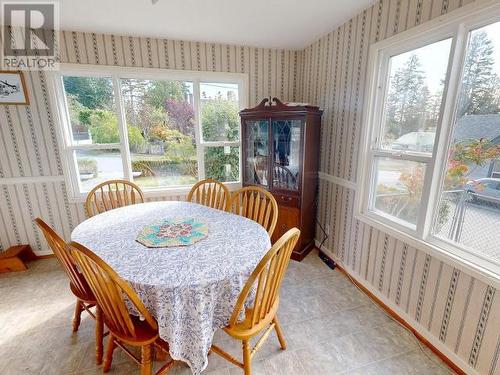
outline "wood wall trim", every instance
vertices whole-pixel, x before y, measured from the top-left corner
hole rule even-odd
[[[404,319],[395,311],[388,306],[380,299],[376,296],[351,274],[338,262],[333,259],[329,254],[319,248],[318,250],[321,254],[335,263],[340,272],[344,273],[348,278],[352,282],[360,289],[371,299],[376,303],[389,315],[395,320],[412,332],[417,339],[424,345],[427,347],[448,366],[459,375],[468,375],[465,371],[456,364],[437,348],[416,329],[408,322]]]

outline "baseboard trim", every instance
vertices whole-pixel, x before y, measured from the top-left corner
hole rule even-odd
[[[36,258],[37,256],[36,260],[49,259],[53,258],[56,256],[52,253],[50,253],[39,255],[37,253]]]
[[[389,300],[376,291],[371,286],[367,285],[348,269],[344,265],[341,260],[336,257],[332,252],[323,245],[320,249],[320,244],[316,240],[316,246],[323,255],[335,262],[336,265],[340,271],[349,276],[353,283],[357,286],[384,310],[388,314],[412,332],[421,343],[427,347],[454,371],[460,375],[480,375],[476,370],[471,367],[434,337],[426,333],[425,327],[419,327],[419,324],[414,322],[410,323],[409,317],[403,312]]]
[[[313,239],[312,241],[302,248],[300,252],[299,252],[295,250],[292,252],[291,259],[300,262],[306,257],[315,246],[315,242]]]
[[[34,251],[35,255],[36,255],[37,259],[41,259],[50,258],[55,256],[53,252],[51,250],[47,249],[46,250],[36,251]]]

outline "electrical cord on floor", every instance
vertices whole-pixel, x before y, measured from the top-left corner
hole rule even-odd
[[[444,367],[443,363],[439,362],[433,357],[429,355],[421,342],[417,336],[413,331],[389,314],[377,303],[361,288],[357,285],[357,281],[346,271],[344,273],[357,289],[361,291],[365,295],[367,296],[372,304],[376,306],[377,309],[381,311],[392,320],[398,324],[402,327],[407,331],[411,333],[412,336],[415,340],[421,352],[432,362],[441,368],[449,372],[452,371],[449,367]],[[340,263],[340,267],[345,270],[344,264]],[[338,264],[340,262],[335,262]]]
[[[319,246],[320,250],[321,249],[326,241],[329,237],[329,234],[328,234],[323,226],[318,219],[318,215],[316,214],[315,222],[318,225],[322,232],[323,236],[323,238]],[[319,184],[316,189],[314,201],[315,208],[317,209],[319,202]]]
[[[324,244],[329,237],[328,233],[326,231],[319,221],[316,218],[316,224],[318,225],[322,232],[323,236],[323,238],[319,246],[319,248],[322,248]]]

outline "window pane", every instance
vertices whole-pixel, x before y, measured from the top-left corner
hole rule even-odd
[[[374,209],[382,212],[405,222],[414,227],[416,226],[419,210],[425,173],[425,163],[378,157],[375,160],[375,185],[376,187],[373,204]]]
[[[223,146],[225,147],[206,147],[204,151],[205,173],[206,178],[210,178],[225,182],[230,182],[239,181],[239,147]]]
[[[456,119],[453,129],[447,169],[439,206],[434,225],[434,233],[441,238],[451,241],[486,258],[500,262],[500,183],[500,38],[500,22],[470,32],[457,108]]]
[[[274,156],[273,179],[273,186],[280,189],[297,190],[298,186],[300,164],[301,128],[302,120],[273,120],[273,142]]]
[[[390,58],[388,90],[384,105],[384,117],[382,141],[382,148],[407,151],[432,153],[436,130],[438,123],[443,94],[444,82],[446,74],[451,44],[451,39],[447,39]]]
[[[200,83],[201,105],[201,115],[202,135],[204,141],[237,141],[239,138],[239,132],[240,126],[238,96],[238,85],[225,83]]]
[[[143,187],[157,187],[189,185],[197,181],[197,157],[194,127],[193,86],[191,82],[155,80],[121,79],[121,89],[125,107],[125,113],[127,124],[129,148],[131,153],[133,178],[135,183]]]
[[[264,185],[269,185],[268,174],[269,137],[269,120],[246,120],[245,125],[245,129],[247,142],[246,151],[245,169],[246,177],[246,183]]]
[[[116,113],[112,82],[111,78],[80,77],[68,76],[64,76],[63,80],[71,126],[71,135],[73,143],[78,144],[99,144],[120,143],[118,127],[118,119]]]
[[[120,151],[116,149],[108,149],[104,150],[77,150],[73,152],[76,158],[78,170],[78,176],[81,187],[81,192],[87,192],[100,183],[112,179],[123,179],[124,176],[122,159]]]

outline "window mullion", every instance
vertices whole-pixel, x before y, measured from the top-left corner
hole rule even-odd
[[[63,76],[59,74],[54,75],[55,83],[55,88],[57,96],[56,98],[62,124],[61,128],[62,132],[61,132],[63,144],[63,154],[65,157],[69,174],[68,179],[70,184],[71,194],[72,197],[76,197],[81,190],[80,181],[78,177],[78,168],[74,150],[70,147],[73,145],[72,136],[71,124],[67,99],[66,92],[64,88]]]
[[[428,196],[420,225],[419,236],[424,239],[428,238],[432,228],[433,221],[439,209],[439,198],[442,188],[445,174],[447,173],[447,164],[449,149],[451,142],[456,105],[457,106],[461,78],[462,76],[463,63],[465,58],[468,36],[468,31],[464,24],[459,24],[452,46],[451,64],[447,78],[447,82],[440,125],[437,130],[436,141],[434,152],[434,158],[426,181],[427,189],[423,191]]]
[[[371,146],[377,148],[381,147],[383,136],[383,127],[385,115],[385,107],[384,100],[387,94],[390,75],[389,73],[390,69],[390,58],[387,53],[381,53],[380,60],[380,64],[377,70],[378,74],[376,89],[377,93],[375,97],[376,102],[375,103],[376,113],[374,119],[377,125],[370,141]]]
[[[198,179],[201,180],[205,178],[204,152],[204,146],[201,140],[202,136],[201,119],[200,91],[200,83],[199,79],[195,79],[193,83],[194,119],[194,124],[196,147],[197,156],[198,174]]]
[[[72,139],[71,121],[70,120],[69,108],[67,100],[66,92],[64,88],[63,78],[61,75],[57,75],[57,80],[56,84],[57,86],[56,90],[58,91],[60,100],[61,118],[64,125],[62,128],[63,132],[62,132],[64,144],[64,147],[68,147],[73,144]]]
[[[113,75],[113,84],[114,92],[116,103],[116,108],[118,120],[118,124],[120,140],[120,149],[122,158],[124,177],[127,181],[128,180],[132,181],[133,177],[132,173],[131,158],[130,151],[128,145],[128,138],[127,125],[123,103],[123,99],[121,94],[120,79],[117,75]]]
[[[431,155],[419,154],[404,152],[394,150],[376,149],[370,151],[374,156],[381,157],[385,157],[400,160],[405,160],[425,163],[429,163],[433,160]]]
[[[77,196],[81,191],[81,182],[79,178],[78,165],[76,157],[75,150],[67,148],[63,151],[66,155],[68,161],[68,165],[70,172],[70,177],[72,192],[72,196]]]
[[[435,163],[435,158],[433,158],[431,162],[426,164],[426,168],[424,178],[422,190],[422,196],[421,203],[418,214],[416,228],[416,234],[418,238],[422,239],[424,236],[424,229],[426,228],[426,224],[431,222],[432,218],[428,214],[429,209],[429,207],[433,207],[433,205],[429,205],[429,199],[425,198],[430,196],[430,191],[432,183],[433,167]]]
[[[376,175],[375,170],[375,156],[373,150],[368,150],[367,157],[367,166],[368,166],[366,171],[368,176],[366,181],[367,181],[364,191],[366,192],[366,196],[365,201],[363,205],[363,210],[367,213],[372,210],[374,205],[375,189],[372,188],[372,186],[375,186]]]

